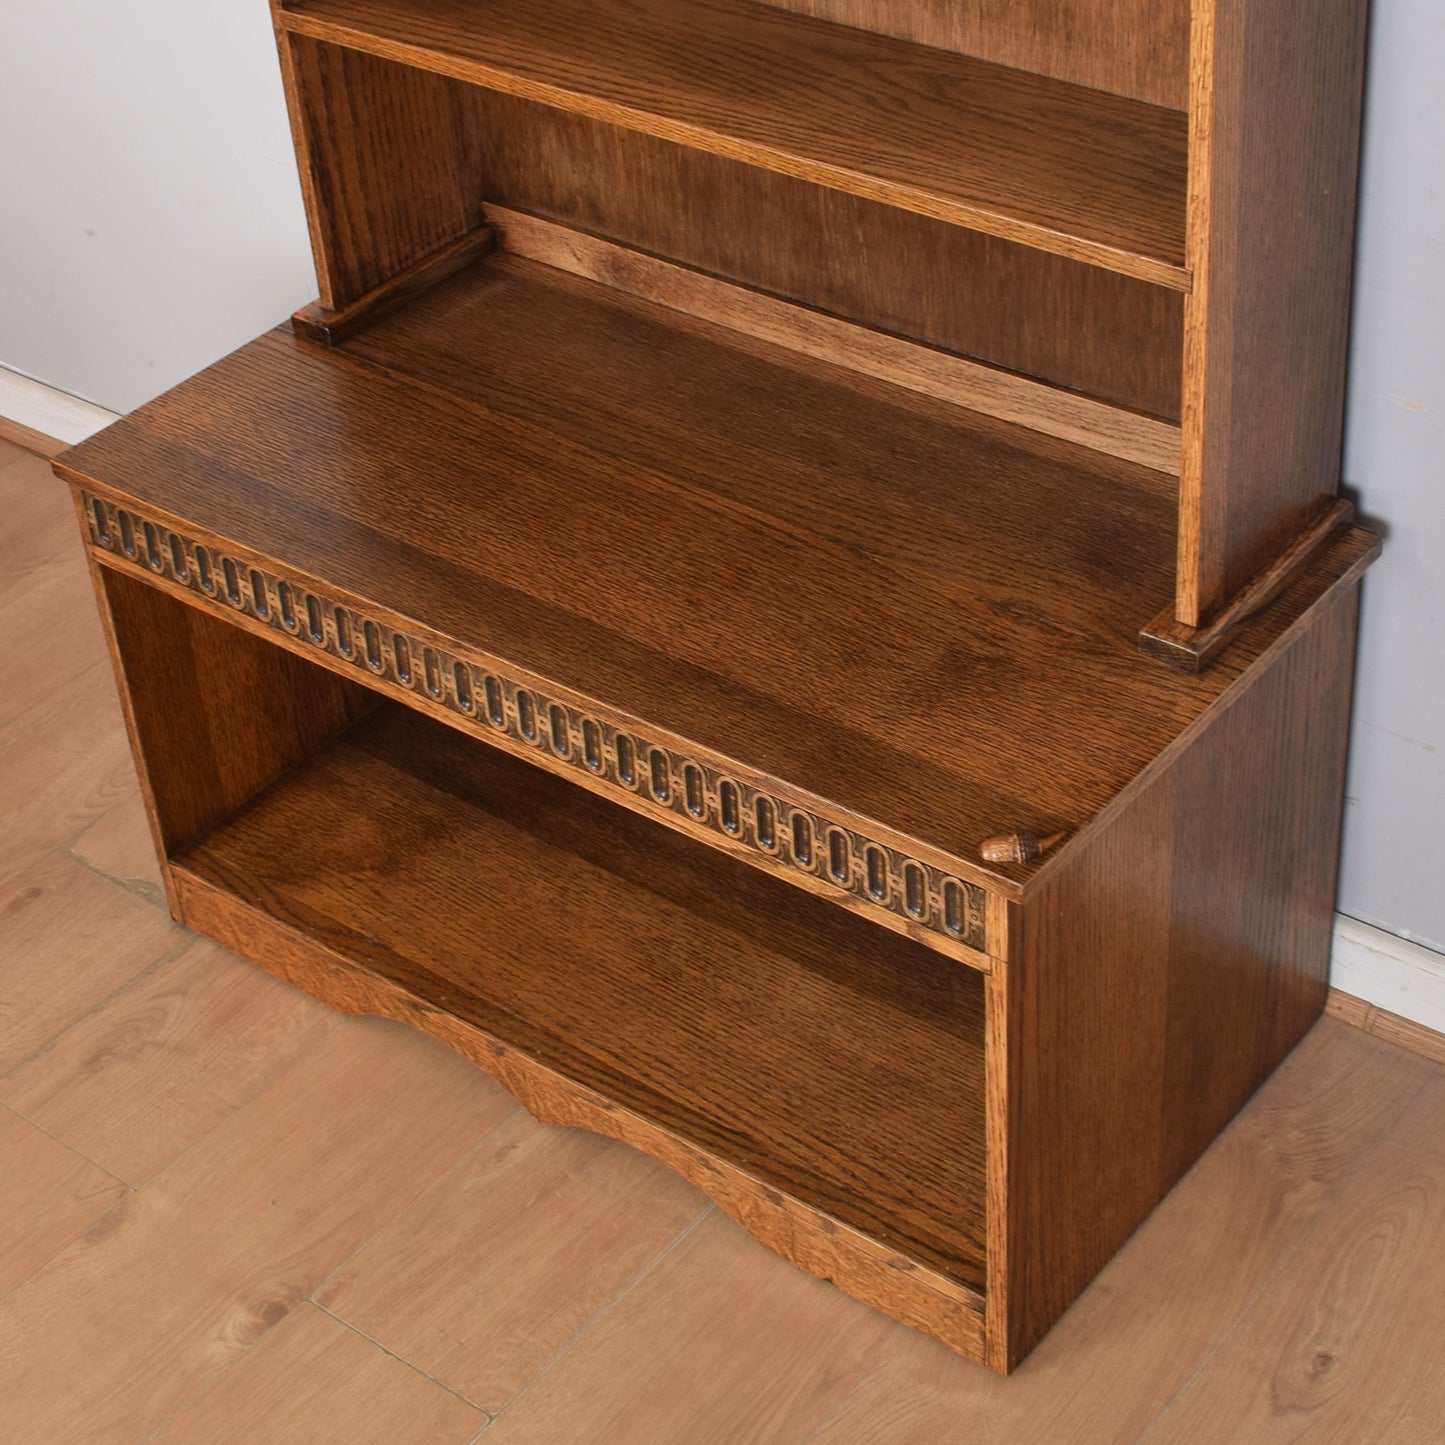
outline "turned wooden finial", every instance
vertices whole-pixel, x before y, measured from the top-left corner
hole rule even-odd
[[[1010,834],[986,839],[980,846],[981,857],[987,862],[1025,864],[1033,862],[1063,839],[1065,833],[1059,832],[1043,839],[1030,832],[1020,831]]]

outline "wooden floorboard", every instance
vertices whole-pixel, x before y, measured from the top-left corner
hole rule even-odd
[[[1439,1342],[1445,1338],[1445,1060],[1438,1035],[1405,1038],[1387,1014],[1340,1001],[1011,1380],[997,1379],[776,1259],[654,1162],[609,1141],[536,1125],[484,1077],[435,1043],[397,1025],[342,1020],[172,925],[165,916],[108,670],[47,647],[25,658],[25,704],[0,726],[0,1435],[8,1445],[276,1442],[420,1445],[723,1442],[936,1445],[957,1441],[1434,1441],[1445,1413]],[[17,563],[0,581],[7,625],[82,639],[91,626],[90,597],[46,581],[65,572],[73,522],[64,493],[32,459],[0,444],[0,544]]]
[[[417,1441],[432,1445],[467,1445],[487,1422],[485,1414],[309,1303],[296,1308],[242,1360],[152,1437],[149,1445],[316,1445],[320,1442],[343,1442],[347,1445],[395,1445],[399,1441]]]
[[[337,1026],[332,1011],[207,942],[197,942],[178,957],[153,970],[62,1034],[47,1050],[0,1083],[0,1100],[130,1185],[143,1183],[250,1099]]]
[[[139,974],[187,945],[187,936],[159,911],[110,880],[101,877],[74,860],[52,852],[0,887],[0,958],[3,962],[4,1004],[0,1012],[0,1076],[9,1073]],[[0,772],[0,778],[20,780],[21,774]]]
[[[495,1131],[478,1151],[391,1225],[319,1293],[319,1302],[390,1351],[418,1365],[460,1395],[494,1412],[503,1407],[628,1287],[709,1205],[705,1198],[660,1164],[624,1145],[573,1130],[542,1129],[520,1111]]]
[[[13,1290],[130,1193],[123,1183],[8,1109],[0,1108],[0,1178],[4,1179],[5,1224],[0,1233],[0,1294]]]

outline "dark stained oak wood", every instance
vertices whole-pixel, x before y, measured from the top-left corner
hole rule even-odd
[[[379,68],[352,52],[282,35],[278,39],[323,308],[338,313],[482,228],[482,194],[475,152],[475,132],[446,79],[417,69]]]
[[[235,628],[219,627],[193,609],[181,607],[141,581],[101,567],[96,578],[126,702],[132,742],[160,844],[167,853],[186,846],[228,816],[323,742],[375,706],[374,696],[356,684],[311,666]],[[205,688],[189,680],[207,678]]]
[[[1020,1360],[1320,1015],[1327,992],[1356,614],[1353,590],[1327,607],[1246,693],[1213,709],[1207,727],[1081,847],[1064,854],[1016,908],[1008,987],[1007,1101],[1007,1204],[1011,1250],[1004,1274],[990,1274],[989,1305],[1006,1295],[1007,1365]]]
[[[431,254],[339,309],[329,309],[318,301],[303,308],[292,316],[293,329],[306,339],[327,344],[336,344],[450,276],[470,265],[496,247],[496,236],[491,227],[484,227]]]
[[[496,92],[453,82],[476,142],[487,200],[598,234],[827,312],[1083,392],[1147,414],[1177,420],[1180,406],[1184,297],[1176,291],[855,196]],[[746,224],[713,224],[715,216],[746,217]]]
[[[1269,604],[1308,563],[1312,556],[1352,522],[1354,505],[1343,499],[1327,504],[1315,520],[1283,551],[1199,627],[1191,627],[1177,621],[1174,606],[1165,609],[1140,632],[1140,648],[1148,655],[1184,671],[1199,673],[1222,651],[1239,625]]]
[[[795,305],[528,214],[489,204],[485,209],[489,221],[503,230],[507,251],[573,273],[682,312],[915,391],[1178,476],[1181,433],[1176,425],[1109,405],[990,366]]]
[[[349,299],[372,287],[387,265],[397,270],[475,224],[475,197],[591,232],[817,309],[1169,420],[1179,419],[1183,324],[1183,294],[859,197],[442,76],[427,76],[422,97],[415,71],[394,62],[293,36],[283,40],[283,56],[302,56],[306,95],[324,85],[346,99],[326,110],[343,134],[323,142],[344,174],[386,173],[337,210],[309,188],[311,222],[325,294],[327,255],[359,246],[376,248],[384,264],[363,275],[336,273]],[[350,132],[381,130],[392,147],[400,133],[425,132],[429,149],[449,152],[442,190],[412,184],[385,159],[352,158]],[[747,224],[714,224],[718,216],[747,217]],[[315,99],[298,99],[292,111],[316,107]]]
[[[884,827],[856,829],[825,807],[821,815],[795,790],[731,762],[711,764],[700,750],[667,742],[652,728],[615,715],[584,699],[566,699],[558,689],[539,690],[491,660],[469,661],[467,648],[429,633],[408,632],[397,620],[311,590],[158,526],[153,529],[183,561],[160,576],[152,569],[131,572],[166,588],[170,596],[349,680],[362,679],[366,687],[682,833],[929,946],[982,973],[992,971],[993,956],[1006,957],[1006,930],[990,913],[987,893],[895,848]],[[205,576],[228,568],[248,577],[235,591],[208,588]],[[122,518],[128,514],[91,498],[87,506]],[[123,566],[113,551],[96,553],[107,568]]]
[[[543,1121],[587,1127],[654,1153],[780,1254],[999,1372],[1011,1371],[1291,1048],[1325,1004],[1359,580],[1380,546],[1335,500],[1364,0],[896,0],[271,0],[321,290],[317,304],[54,463],[73,488],[173,913],[340,1008],[406,1020],[476,1060]]]
[[[740,0],[491,0],[308,0],[278,12],[287,31],[361,50],[877,200],[1181,290],[1190,286],[1184,259],[1185,123],[1181,112]]]
[[[1186,679],[1139,656],[1134,631],[1170,592],[1171,493],[1156,474],[782,352],[546,268],[498,257],[336,348],[269,335],[68,456],[65,471],[398,614],[697,746],[886,827],[959,875],[1016,887],[1031,865],[979,865],[976,845],[1002,832],[1079,830],[1359,560],[1348,537],[1198,679]]]
[[[1290,544],[1335,494],[1339,484],[1367,0],[1198,0],[1192,52],[1189,259],[1196,285],[1186,309],[1184,436],[1177,621],[1198,628]]]
[[[879,31],[927,45],[958,51],[1008,65],[1182,109],[1187,104],[1187,63],[1190,11],[1188,0],[968,0],[889,0],[767,0],[782,8]]]
[[[314,756],[175,862],[175,870],[255,909],[342,958],[715,1157],[964,1288],[982,1290],[983,993],[978,976],[599,801],[405,710],[390,706]],[[214,913],[182,913],[214,930]]]

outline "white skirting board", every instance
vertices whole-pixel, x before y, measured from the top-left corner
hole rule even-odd
[[[0,365],[0,415],[44,436],[72,445],[85,439],[117,419],[115,414]]]
[[[1331,964],[1331,984],[1336,989],[1436,1031],[1445,1034],[1445,954],[1436,953],[1386,931],[1337,914]],[[117,419],[115,414],[0,366],[0,414],[42,434],[73,445]]]
[[[1445,956],[1386,931],[1337,914],[1331,962],[1332,987],[1441,1034],[1445,1034]]]

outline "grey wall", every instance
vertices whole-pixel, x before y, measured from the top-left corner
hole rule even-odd
[[[1386,551],[1367,578],[1340,901],[1343,912],[1445,950],[1445,484],[1445,81],[1445,6],[1438,0],[1374,0],[1345,470],[1365,516],[1381,520],[1388,531]]]
[[[0,0],[0,363],[114,410],[128,411],[265,329],[316,294],[269,13],[265,0]]]
[[[117,411],[128,410],[269,326],[315,294],[267,10],[260,0],[58,0],[44,6],[3,0],[7,54],[0,118],[0,362]],[[1445,532],[1445,213],[1445,6],[1438,0],[1375,0],[1346,472],[1366,514],[1389,526],[1389,549],[1368,580],[1341,899],[1347,913],[1439,948],[1445,947],[1442,827],[1445,812]]]

